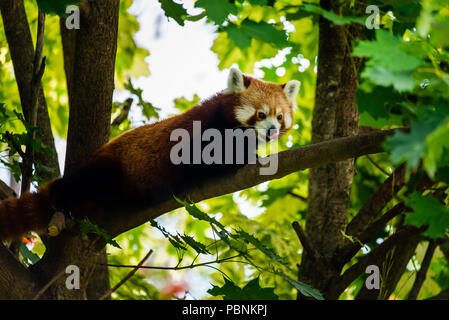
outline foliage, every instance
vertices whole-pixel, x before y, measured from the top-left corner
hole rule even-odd
[[[66,7],[70,5],[74,5],[79,3],[81,1],[79,0],[37,0],[37,3],[40,9],[44,11],[46,13],[51,13],[56,14],[61,16],[65,16],[66,14]]]
[[[83,218],[83,219],[79,221],[79,226],[82,234],[86,235],[90,234],[94,234],[102,237],[106,242],[106,243],[118,248],[120,248],[120,247],[116,241],[112,239],[110,235],[103,229],[97,225],[93,223],[86,217]]]
[[[194,267],[194,262],[200,254],[213,255],[217,255],[217,259],[211,263],[217,263],[232,262],[233,260],[228,261],[229,257],[234,258],[240,257],[244,259],[239,263],[245,263],[249,266],[254,268],[260,273],[271,273],[279,276],[291,284],[305,295],[314,297],[316,299],[323,299],[322,295],[315,289],[308,285],[299,281],[292,279],[281,271],[285,266],[285,260],[275,253],[274,249],[268,246],[255,237],[242,230],[238,230],[228,231],[223,224],[213,217],[199,209],[197,205],[175,198],[178,202],[182,204],[188,213],[193,217],[201,221],[207,222],[210,226],[214,235],[214,240],[205,245],[195,240],[186,234],[182,235],[178,234],[174,235],[170,233],[153,220],[150,221],[151,225],[161,231],[177,251],[186,251],[188,246],[193,248],[197,254],[190,267]],[[223,271],[226,278],[223,287],[214,286],[208,292],[213,296],[224,295],[223,299],[262,299],[263,296],[268,299],[272,299],[276,297],[271,289],[266,288],[262,289],[258,286],[259,281],[259,277],[252,280],[242,289],[235,285]],[[255,252],[260,253],[265,257],[264,262],[264,266],[258,265],[254,262]],[[183,254],[179,254],[179,259],[177,266],[181,264],[183,258]],[[214,247],[216,252],[214,254],[206,249],[210,247]],[[205,264],[198,264],[199,267]],[[215,241],[215,236],[219,238]]]
[[[279,297],[275,295],[273,288],[261,288],[259,282],[259,278],[256,278],[250,281],[242,288],[238,287],[232,282],[224,278],[224,284],[222,287],[216,286],[212,286],[214,287],[207,292],[213,296],[223,296],[223,300],[278,300]]]
[[[434,238],[440,238],[444,236],[444,232],[449,229],[449,209],[432,197],[424,197],[417,193],[413,193],[410,198],[406,203],[409,206],[414,209],[414,213],[407,215],[405,222],[419,227],[429,225],[428,229],[422,234]]]

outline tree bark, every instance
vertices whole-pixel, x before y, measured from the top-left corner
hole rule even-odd
[[[342,26],[333,26],[331,22],[320,16],[319,23],[318,69],[316,90],[312,124],[312,143],[316,143],[334,138],[355,135],[358,131],[358,115],[355,94],[357,87],[357,79],[360,60],[351,56],[350,39],[347,38],[347,33],[351,33],[356,37],[359,29]],[[351,188],[354,170],[352,158],[347,160],[330,164],[323,167],[311,169],[309,175],[309,182],[308,207],[306,217],[306,233],[309,237],[314,247],[326,260],[330,260],[334,253],[342,244],[344,240],[342,233],[345,229]],[[306,282],[319,290],[326,296],[327,287],[330,280],[337,272],[331,264],[323,263],[319,269],[313,259],[305,252],[302,257],[299,273],[299,280]],[[339,12],[339,5],[336,1],[322,0],[319,5],[324,9]]]
[[[80,27],[70,39],[63,37],[64,48],[75,48],[65,52],[65,70],[68,71],[67,77],[69,92],[69,103],[70,107],[66,159],[64,173],[69,173],[74,170],[96,150],[108,141],[110,125],[113,92],[114,88],[114,71],[117,42],[119,7],[119,0],[100,1],[88,0],[81,3],[80,10],[81,21]],[[48,280],[71,264],[79,267],[81,274],[81,288],[77,290],[68,290],[65,286],[65,277],[58,280],[49,289],[54,297],[58,299],[83,299],[87,297],[86,288],[93,273],[98,259],[105,259],[104,244],[97,242],[98,239],[83,239],[80,234],[65,230],[56,239],[50,239],[44,256],[33,269],[40,277]],[[75,44],[64,41],[75,41]]]
[[[396,130],[389,130],[383,131],[379,130],[371,133],[354,136],[339,138],[296,149],[284,151],[273,156],[278,157],[278,171],[272,175],[260,175],[260,164],[245,165],[234,173],[221,177],[197,182],[196,186],[184,191],[183,194],[177,194],[178,198],[190,200],[196,202],[245,189],[269,180],[278,179],[296,171],[318,167],[367,154],[383,152],[382,144],[386,137],[393,134]],[[114,237],[121,233],[131,229],[174,209],[182,207],[174,198],[140,212],[118,216],[98,223]]]

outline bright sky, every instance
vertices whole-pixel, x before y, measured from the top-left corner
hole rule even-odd
[[[135,86],[144,89],[143,97],[162,109],[162,113],[166,114],[173,110],[173,99],[184,96],[190,100],[196,92],[202,100],[225,88],[228,70],[220,71],[217,67],[219,58],[210,50],[215,36],[213,26],[205,23],[205,19],[198,22],[186,22],[184,27],[180,26],[173,20],[168,21],[163,12],[158,1],[136,0],[128,11],[138,16],[141,29],[135,36],[135,40],[139,46],[146,48],[150,51],[150,55],[146,60],[149,65],[151,76],[139,78],[133,82]],[[188,9],[190,14],[197,14],[199,9],[193,9],[193,1],[185,1],[184,7]]]

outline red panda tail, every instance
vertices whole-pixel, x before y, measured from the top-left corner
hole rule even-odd
[[[23,235],[30,231],[34,231],[38,233],[45,231],[51,218],[53,212],[50,200],[49,192],[51,183],[48,183],[41,188],[35,193],[26,192],[19,198],[9,198],[0,202],[0,241],[18,240]]]

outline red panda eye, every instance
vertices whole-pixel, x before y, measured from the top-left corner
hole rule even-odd
[[[263,119],[267,118],[266,117],[265,113],[261,112],[259,112],[258,115],[259,118]]]
[[[279,114],[277,117],[278,120],[282,120],[282,116],[283,118],[282,114]]]

